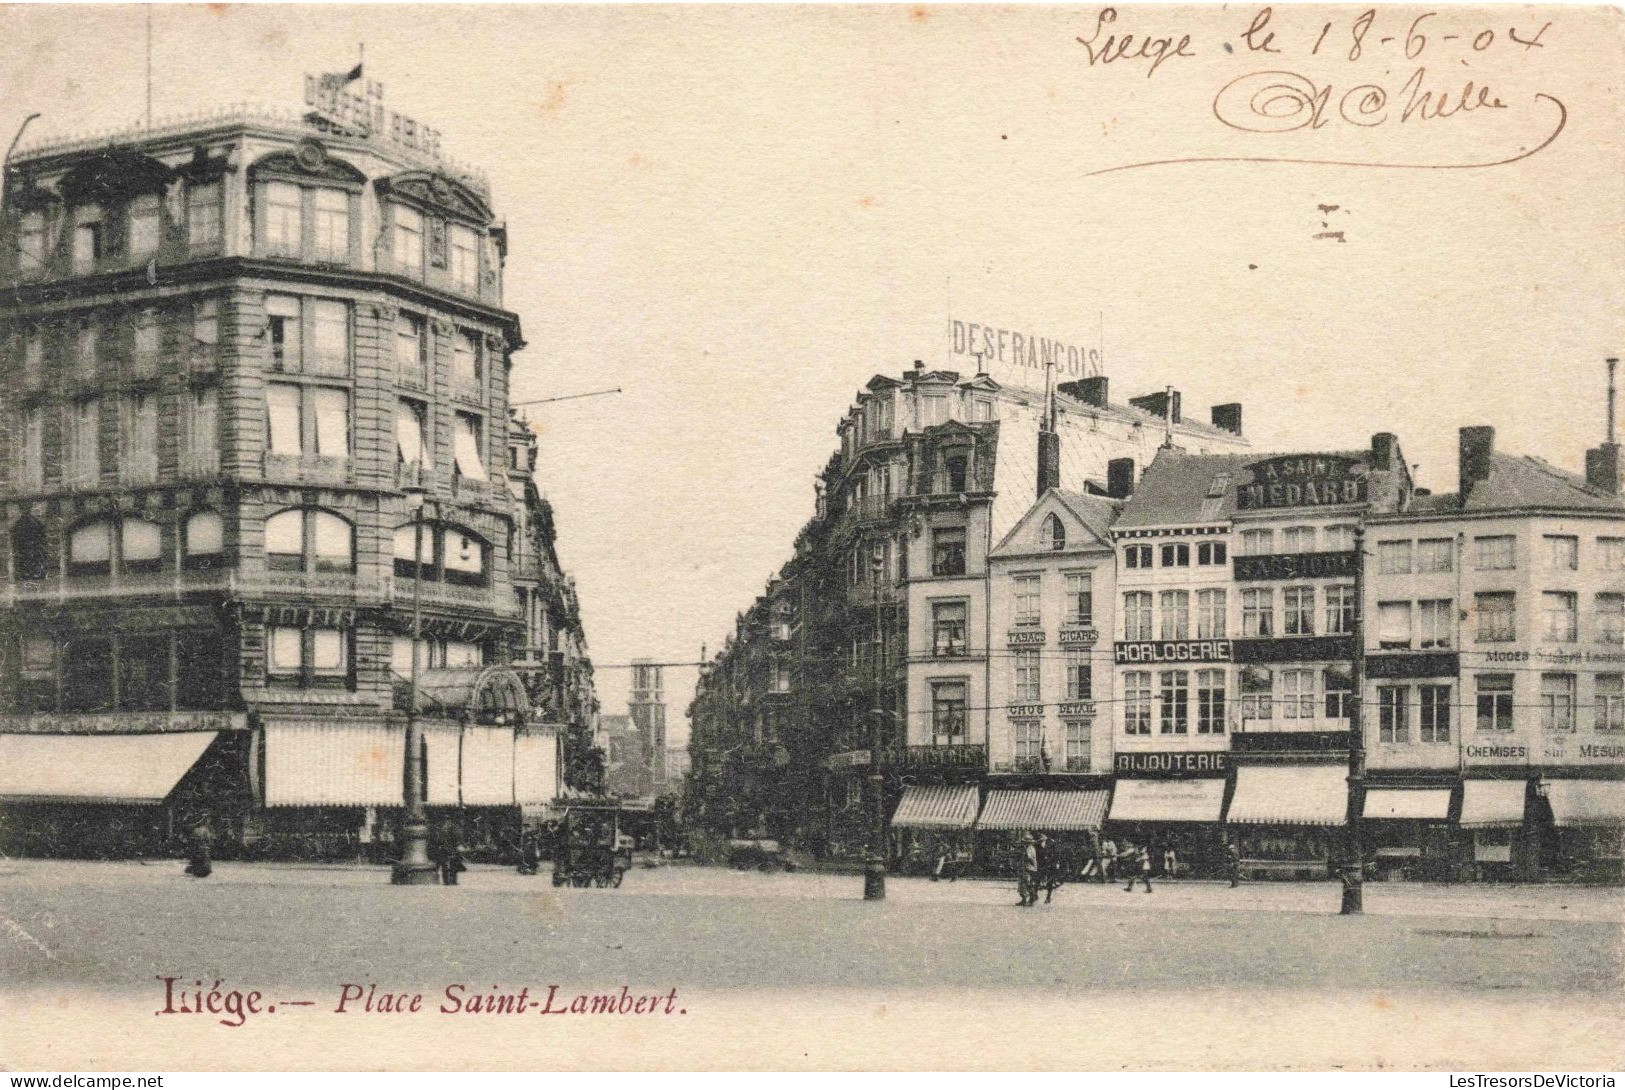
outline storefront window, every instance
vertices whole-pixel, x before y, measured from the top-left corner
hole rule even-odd
[[[1508,731],[1513,730],[1513,711],[1514,679],[1512,674],[1479,674],[1476,683],[1476,710],[1477,730],[1481,732]]]

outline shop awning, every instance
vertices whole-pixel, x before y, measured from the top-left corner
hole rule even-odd
[[[901,801],[893,815],[891,824],[895,827],[950,830],[970,828],[977,814],[980,799],[976,785],[906,785]]]
[[[404,730],[377,721],[349,722],[336,721],[316,722],[269,720],[264,725],[265,805],[272,806],[400,806],[403,798],[404,776]]]
[[[1617,781],[1582,780],[1549,780],[1546,785],[1546,797],[1553,813],[1555,825],[1560,827],[1625,825],[1625,784]]]
[[[1382,819],[1443,821],[1448,819],[1452,791],[1448,788],[1408,788],[1392,789],[1379,788],[1366,790],[1363,815],[1367,819]]]
[[[559,796],[562,785],[559,779],[559,735],[550,731],[519,734],[515,741],[515,762],[514,785],[516,800],[522,807],[550,803]]]
[[[425,762],[425,804],[432,806],[457,806],[460,800],[459,793],[461,750],[460,728],[456,723],[423,723]]]
[[[1521,826],[1524,821],[1526,786],[1525,780],[1465,780],[1461,814],[1459,825],[1464,828],[1483,828]]]
[[[464,806],[509,806],[515,803],[514,781],[515,733],[512,727],[466,726],[463,731],[461,761],[461,801]]]
[[[1110,820],[1120,822],[1138,821],[1153,822],[1218,822],[1222,810],[1225,784],[1223,779],[1204,778],[1179,780],[1121,779],[1117,781],[1110,807]]]
[[[0,734],[0,798],[10,802],[64,802],[77,803],[156,804],[165,800],[217,736],[217,732],[179,732],[175,733],[117,735]]]
[[[975,825],[980,830],[1027,830],[1053,832],[1091,831],[1099,828],[1105,817],[1108,795],[1105,791],[1070,791],[992,790]]]
[[[1347,823],[1348,796],[1347,769],[1339,765],[1313,765],[1309,766],[1252,766],[1238,768],[1236,786],[1226,820],[1233,824],[1340,826]]]

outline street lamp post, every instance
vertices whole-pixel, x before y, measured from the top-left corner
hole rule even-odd
[[[1356,525],[1354,532],[1355,559],[1353,592],[1354,610],[1352,621],[1353,647],[1351,671],[1350,732],[1348,778],[1348,814],[1344,864],[1341,876],[1342,884],[1341,915],[1358,915],[1363,913],[1363,881],[1364,873],[1362,824],[1364,799],[1365,749],[1363,730],[1363,689],[1365,678],[1365,531],[1362,523]]]
[[[880,584],[883,573],[883,558],[877,547],[873,553],[871,569],[874,609],[875,706],[872,711],[872,720],[869,785],[872,823],[864,875],[864,899],[870,901],[885,900],[886,854],[886,829],[884,799],[884,782],[881,764],[882,754],[882,723],[885,717],[884,634],[881,617]]]
[[[436,884],[439,875],[428,854],[428,829],[424,803],[423,732],[418,718],[419,664],[421,652],[421,602],[424,488],[419,484],[404,489],[414,513],[414,552],[412,606],[412,654],[405,742],[403,848],[401,858],[392,871],[392,883],[399,885]]]

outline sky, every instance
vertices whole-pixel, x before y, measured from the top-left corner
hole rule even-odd
[[[510,237],[505,304],[520,315],[528,346],[513,358],[514,401],[621,387],[622,393],[529,408],[542,437],[539,483],[556,507],[562,559],[576,577],[605,712],[623,712],[630,658],[689,663],[716,647],[790,551],[845,408],[871,374],[903,372],[914,361],[971,372],[975,364],[951,352],[950,318],[1096,347],[1116,400],[1175,385],[1189,414],[1240,400],[1248,436],[1260,450],[1341,449],[1393,430],[1423,486],[1453,488],[1457,427],[1492,423],[1500,446],[1578,470],[1603,431],[1604,357],[1621,354],[1625,195],[1619,15],[1599,9],[1387,9],[1361,33],[1357,8],[1280,8],[1249,38],[1256,7],[1103,9],[1024,7],[281,7],[217,4],[152,9],[152,100],[155,119],[241,100],[300,107],[303,73],[347,70],[365,42],[366,76],[384,82],[386,105],[439,129],[448,154],[485,168]],[[139,122],[146,87],[145,8],[11,5],[0,8],[0,139],[38,110],[30,138]],[[696,670],[668,669],[673,741],[681,741]]]

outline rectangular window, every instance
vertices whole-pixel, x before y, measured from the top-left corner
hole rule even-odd
[[[74,214],[74,230],[72,244],[72,271],[78,275],[93,272],[97,264],[104,256],[105,238],[100,206],[89,205],[76,208]]]
[[[1410,574],[1413,568],[1412,542],[1408,540],[1382,541],[1378,545],[1378,569],[1380,574]]]
[[[1594,730],[1601,732],[1617,732],[1625,730],[1625,675],[1614,674],[1597,674],[1594,679]]]
[[[218,347],[219,337],[219,302],[214,299],[206,299],[195,302],[193,306],[192,334],[194,350],[201,349],[212,351]]]
[[[932,717],[933,733],[936,738],[946,740],[962,739],[966,731],[968,683],[962,680],[936,681],[931,684],[932,698]]]
[[[1203,542],[1198,544],[1197,553],[1197,560],[1199,565],[1224,565],[1227,561],[1227,545],[1223,542]]]
[[[323,457],[340,458],[349,457],[350,399],[348,390],[324,387],[306,387],[306,393],[310,400],[314,426],[314,453]]]
[[[1273,674],[1267,667],[1242,667],[1240,679],[1241,703],[1241,716],[1244,724],[1249,721],[1270,721],[1273,717]]]
[[[29,328],[22,333],[23,356],[23,369],[25,385],[29,390],[36,389],[43,382],[45,349],[44,336],[38,328]]]
[[[1568,673],[1542,673],[1541,678],[1540,704],[1543,730],[1558,732],[1571,732],[1575,730],[1576,676]]]
[[[1565,535],[1545,535],[1543,539],[1547,560],[1549,570],[1566,571],[1578,570],[1579,540],[1577,536]]]
[[[1251,529],[1242,531],[1240,535],[1240,555],[1268,555],[1274,553],[1274,531],[1270,529]]]
[[[1091,759],[1092,737],[1091,724],[1078,721],[1068,721],[1064,723],[1065,739],[1065,758],[1067,771],[1076,772],[1088,771]]]
[[[1243,635],[1249,637],[1269,637],[1274,635],[1273,589],[1250,589],[1242,591],[1243,603]]]
[[[266,213],[265,238],[268,254],[296,257],[301,255],[303,226],[302,207],[302,190],[298,185],[282,182],[272,182],[265,185]]]
[[[1475,552],[1475,566],[1477,570],[1512,570],[1515,566],[1515,537],[1510,535],[1502,536],[1483,536],[1474,538]]]
[[[1479,732],[1504,732],[1513,730],[1514,690],[1514,676],[1510,674],[1479,674],[1476,679],[1476,727]]]
[[[933,655],[953,657],[966,655],[967,650],[966,628],[967,620],[967,605],[964,601],[932,603],[933,621]]]
[[[44,269],[46,254],[46,221],[43,211],[31,211],[22,215],[19,221],[16,252],[18,273],[25,276],[36,274]]]
[[[22,460],[18,485],[25,491],[38,491],[43,488],[44,444],[43,411],[37,406],[29,406],[22,411]]]
[[[424,227],[422,214],[415,209],[399,204],[392,206],[393,230],[393,251],[394,261],[398,269],[412,276],[421,277],[423,273],[423,247]]]
[[[1475,609],[1477,616],[1477,641],[1482,642],[1511,642],[1516,640],[1515,601],[1514,592],[1492,592],[1475,594]]]
[[[311,639],[311,668],[314,673],[327,674],[342,674],[348,670],[348,646],[347,633],[341,630],[328,628],[315,628],[310,631]]]
[[[481,453],[483,442],[483,420],[477,415],[458,412],[455,417],[455,428],[453,438],[455,470],[462,477],[474,480],[486,480],[487,476]]]
[[[1021,575],[1013,578],[1013,623],[1018,626],[1039,626],[1041,622],[1041,575]]]
[[[1386,743],[1409,743],[1409,686],[1379,686],[1377,690],[1379,710],[1379,741]]]
[[[1342,552],[1353,551],[1355,528],[1347,525],[1327,526],[1323,530],[1323,537],[1322,550],[1329,552]]]
[[[1042,756],[1042,729],[1041,722],[1036,720],[1013,720],[1011,724],[1013,740],[1013,758],[1018,762],[1025,764],[1039,761]]]
[[[1419,638],[1419,647],[1425,649],[1446,649],[1452,647],[1455,617],[1453,601],[1448,599],[1431,599],[1418,602]]]
[[[1325,719],[1348,719],[1351,713],[1352,689],[1352,676],[1345,668],[1327,667],[1323,673]]]
[[[1596,597],[1597,631],[1597,642],[1613,646],[1625,645],[1625,594],[1615,593],[1599,593]]]
[[[1065,668],[1065,687],[1066,699],[1070,701],[1087,701],[1093,699],[1091,655],[1088,651],[1070,650],[1066,653]]]
[[[1353,633],[1355,609],[1355,601],[1352,585],[1332,585],[1325,588],[1325,605],[1326,635],[1349,635]]]
[[[1152,565],[1152,550],[1150,545],[1127,545],[1125,549],[1125,566],[1130,569],[1149,569]]]
[[[88,398],[74,403],[69,407],[67,444],[66,478],[71,487],[95,487],[100,481],[100,399]]]
[[[479,282],[478,238],[474,231],[466,227],[454,224],[450,226],[448,233],[449,251],[449,272],[452,285],[455,289],[468,294],[475,293]]]
[[[1283,635],[1314,635],[1315,592],[1312,586],[1283,588]]]
[[[159,196],[155,194],[145,194],[132,199],[127,206],[127,228],[126,249],[131,261],[143,261],[157,252],[161,241],[161,217]]]
[[[1422,743],[1448,743],[1451,739],[1451,685],[1422,685],[1418,687],[1419,701],[1419,736]]]
[[[1453,571],[1454,541],[1448,538],[1439,539],[1422,539],[1417,542],[1416,551],[1416,571],[1420,573],[1439,573]]]
[[[1410,602],[1380,602],[1378,606],[1378,636],[1379,646],[1384,649],[1403,649],[1410,648],[1412,644],[1412,606]]]
[[[1066,611],[1064,622],[1069,625],[1089,627],[1093,624],[1092,609],[1092,574],[1087,572],[1079,573],[1074,572],[1065,574],[1066,588]]]
[[[1280,702],[1282,718],[1290,720],[1311,720],[1316,718],[1317,702],[1315,687],[1316,673],[1313,669],[1287,669],[1282,671],[1281,698]]]
[[[128,572],[157,571],[160,565],[162,548],[161,532],[157,524],[137,519],[124,519],[120,525],[120,554],[121,570]]]
[[[299,454],[303,451],[302,426],[301,387],[285,383],[269,383],[266,387],[270,452],[277,454]]]
[[[1152,596],[1150,592],[1136,591],[1123,594],[1124,608],[1124,639],[1129,641],[1148,640],[1153,639],[1152,614]]]
[[[403,313],[395,321],[395,359],[398,382],[421,389],[427,389],[429,372],[429,356],[425,322],[418,316]]]
[[[212,182],[190,186],[187,192],[186,201],[188,246],[193,250],[204,250],[216,248],[222,243],[222,188],[220,184]]]
[[[402,399],[397,404],[396,427],[398,462],[406,465],[427,466],[432,464],[425,438],[427,407],[420,402]]]
[[[1122,675],[1123,683],[1124,730],[1127,735],[1149,735],[1151,731],[1151,674],[1147,671],[1127,671]]]
[[[1578,638],[1577,627],[1577,595],[1572,592],[1542,592],[1543,635],[1545,639],[1552,642],[1576,642]]]
[[[1031,649],[1021,649],[1013,652],[1015,675],[1015,699],[1022,703],[1036,703],[1041,701],[1041,664],[1039,651]]]
[[[318,299],[307,301],[311,319],[311,345],[306,369],[312,373],[333,376],[349,375],[350,369],[349,305],[341,301]]]
[[[1159,718],[1159,730],[1161,734],[1184,735],[1188,733],[1189,690],[1189,672],[1181,670],[1160,671]]]
[[[482,380],[482,369],[480,365],[479,345],[474,336],[463,330],[458,330],[453,337],[453,381],[456,386],[466,391],[479,391]]]
[[[1197,623],[1196,638],[1201,639],[1216,639],[1225,638],[1227,631],[1227,592],[1223,589],[1208,589],[1197,591]]]
[[[1182,590],[1160,591],[1159,600],[1160,624],[1159,631],[1161,640],[1183,640],[1189,638],[1189,592]]]
[[[150,392],[136,392],[125,395],[121,424],[120,447],[120,477],[127,484],[143,484],[155,481],[157,476],[157,396]]]
[[[1224,734],[1226,727],[1227,708],[1226,673],[1223,669],[1206,669],[1197,671],[1197,693],[1198,723],[1197,730],[1199,734]]]
[[[134,360],[149,366],[155,362],[160,353],[162,328],[160,324],[157,312],[151,309],[145,309],[139,314],[131,328],[131,349]]]
[[[108,573],[111,569],[112,547],[112,524],[105,521],[98,521],[75,528],[69,538],[69,574],[95,575]]]
[[[314,189],[313,201],[314,229],[314,260],[322,262],[347,263],[350,259],[350,194],[346,191],[328,188]]]
[[[211,387],[193,388],[184,400],[187,410],[186,429],[184,439],[185,446],[182,452],[182,475],[189,477],[213,475],[219,469],[219,441],[217,405],[217,391]]]
[[[966,533],[964,527],[939,527],[932,531],[932,573],[936,576],[963,576],[966,570],[965,548],[966,544]]]
[[[82,380],[93,380],[99,371],[99,329],[92,317],[84,316],[75,321],[73,329],[73,350],[75,377]]]
[[[296,296],[267,295],[265,303],[267,318],[267,329],[271,359],[271,370],[278,372],[292,372],[300,370],[302,366],[300,304]]]
[[[1605,571],[1616,571],[1625,570],[1625,538],[1617,537],[1598,537],[1597,542],[1598,565]]]
[[[1316,533],[1315,527],[1291,527],[1282,530],[1282,552],[1287,553],[1303,553],[1315,551]]]
[[[1161,566],[1166,567],[1186,567],[1190,565],[1190,546],[1186,543],[1173,543],[1161,545]]]

